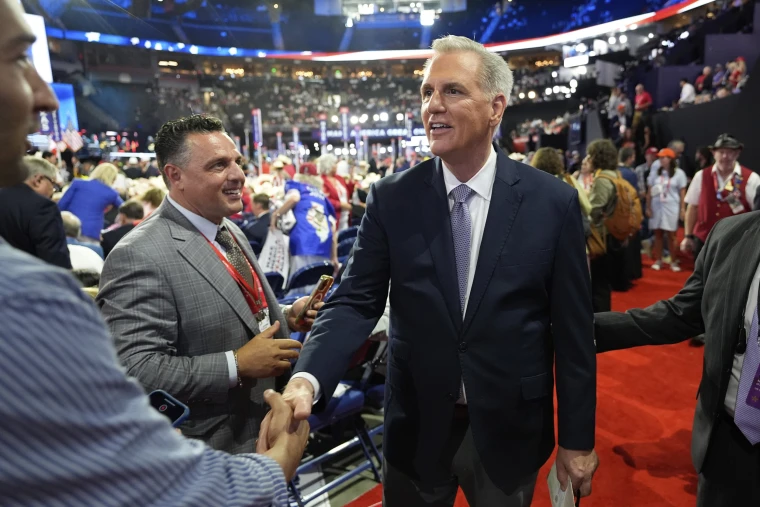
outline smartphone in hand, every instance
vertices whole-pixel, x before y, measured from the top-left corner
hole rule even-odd
[[[319,281],[312,292],[307,302],[299,313],[296,318],[296,325],[300,326],[303,325],[307,310],[312,309],[313,305],[323,300],[332,286],[334,281],[334,277],[327,275],[322,275]]]
[[[156,390],[149,394],[151,405],[158,411],[170,419],[172,426],[176,428],[181,424],[189,417],[190,411],[187,406],[180,402],[163,390]]]

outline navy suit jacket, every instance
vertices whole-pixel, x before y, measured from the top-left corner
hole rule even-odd
[[[402,173],[384,178],[372,186],[354,252],[337,290],[320,312],[311,337],[304,347],[295,370],[310,372],[319,381],[323,394],[314,410],[322,409],[344,373],[355,350],[366,340],[383,311],[390,282],[391,330],[386,396],[384,453],[388,462],[408,475],[431,483],[450,479],[449,463],[443,463],[442,450],[448,439],[461,380],[465,386],[474,441],[486,471],[494,483],[508,493],[546,461],[554,448],[553,380],[556,367],[559,414],[559,442],[564,448],[579,450],[594,448],[596,368],[590,283],[577,190],[550,175],[507,158],[497,147],[497,168],[491,200],[466,315],[461,317],[449,207],[439,158],[432,159]]]

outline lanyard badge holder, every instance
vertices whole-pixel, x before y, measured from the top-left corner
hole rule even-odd
[[[216,246],[207,239],[207,241],[228,272],[239,286],[244,297],[259,326],[259,331],[263,332],[271,326],[268,309],[261,285],[250,263],[248,263],[252,276],[254,286],[252,287],[237,270],[232,266],[224,255],[220,252]]]

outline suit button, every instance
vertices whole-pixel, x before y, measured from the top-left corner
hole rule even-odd
[[[459,352],[463,353],[466,352],[467,348],[467,344],[465,342],[461,342],[458,348]]]

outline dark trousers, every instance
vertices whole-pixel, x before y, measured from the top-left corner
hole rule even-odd
[[[594,313],[611,311],[611,282],[610,269],[608,255],[606,254],[590,261],[590,271],[592,291],[592,304]]]
[[[483,467],[475,446],[467,416],[460,413],[466,411],[466,407],[457,407],[460,416],[455,419],[450,438],[444,450],[444,459],[451,461],[451,478],[443,483],[429,484],[414,480],[385,461],[383,465],[383,507],[453,507],[458,490],[461,486],[470,507],[530,507],[538,472],[524,478],[514,492],[506,492],[500,489],[490,480]],[[518,455],[513,459],[521,459]]]
[[[760,506],[760,444],[752,446],[728,415],[724,413],[718,418],[699,478],[697,497],[697,507],[741,507]]]

